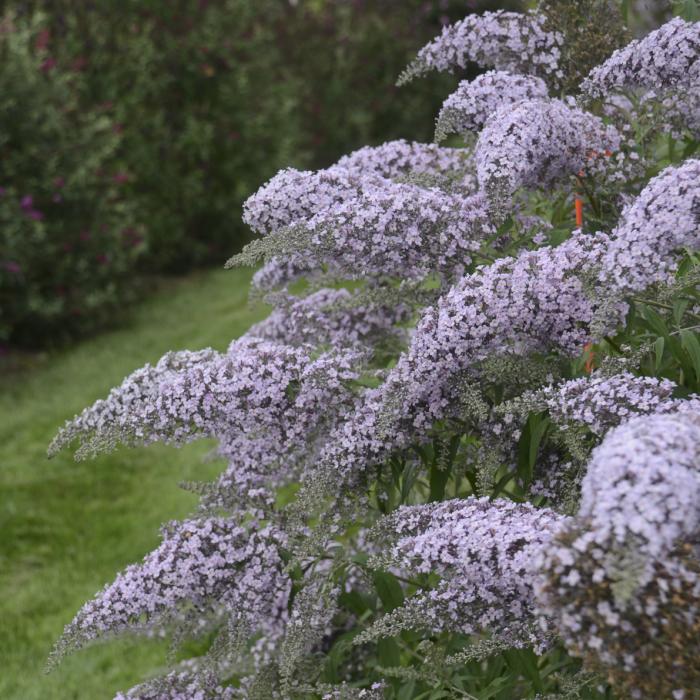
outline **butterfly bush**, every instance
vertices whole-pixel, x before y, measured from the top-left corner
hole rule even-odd
[[[548,97],[548,90],[544,81],[535,76],[513,74],[503,71],[488,71],[472,81],[462,81],[455,92],[446,99],[442,106],[436,122],[435,142],[443,141],[448,135],[455,133],[480,132],[488,120],[501,107],[522,101]]]
[[[535,13],[522,14],[511,12],[487,12],[482,15],[472,15],[452,25],[445,27],[441,35],[421,49],[417,56],[399,78],[399,86],[431,70],[448,71],[458,68],[465,68],[468,62],[509,72],[535,74],[555,80],[561,76],[559,64],[561,36],[545,29],[545,18]]]
[[[245,202],[244,220],[260,236],[228,264],[261,264],[251,285],[274,309],[226,350],[168,353],[155,366],[147,365],[64,426],[50,447],[51,453],[76,443],[78,457],[126,445],[214,438],[223,470],[213,482],[185,484],[200,498],[192,516],[164,528],[162,544],[97,594],[67,627],[52,659],[92,641],[127,632],[209,639],[203,655],[117,696],[121,699],[392,698],[430,692],[472,697],[492,682],[487,657],[509,650],[504,669],[532,663],[532,650],[562,671],[541,676],[537,693],[572,689],[590,698],[610,697],[606,682],[625,697],[695,698],[700,650],[700,376],[696,254],[700,246],[700,162],[694,156],[692,100],[698,81],[698,24],[675,20],[612,55],[588,76],[577,99],[565,93],[564,36],[546,14],[500,12],[468,16],[423,48],[399,80],[476,64],[493,70],[458,86],[438,115],[436,137],[463,134],[465,147],[450,148],[401,140],[359,149],[321,171],[282,170]],[[503,681],[503,693],[524,698],[528,681],[519,673]],[[576,672],[566,654],[582,658],[584,671]],[[663,142],[644,109],[662,124]]]

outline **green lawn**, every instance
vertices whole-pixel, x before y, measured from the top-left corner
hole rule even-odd
[[[138,560],[157,544],[159,523],[186,515],[195,505],[195,497],[177,487],[179,480],[212,478],[221,468],[221,464],[203,464],[201,458],[210,445],[197,444],[178,450],[158,445],[142,449],[123,450],[91,461],[76,464],[68,452],[48,461],[44,451],[59,426],[88,404],[103,396],[129,372],[149,361],[154,362],[169,349],[213,347],[224,350],[230,340],[241,334],[265,311],[247,308],[247,291],[250,274],[246,271],[218,271],[198,274],[182,281],[171,282],[133,312],[126,325],[48,358],[34,369],[0,379],[0,643],[0,698],[22,700],[111,699],[117,690],[129,688],[164,663],[164,643],[130,639],[87,648],[66,659],[56,671],[46,676],[42,668],[52,645],[79,607],[128,563]]]

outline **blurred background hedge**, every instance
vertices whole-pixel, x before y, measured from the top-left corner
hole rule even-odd
[[[434,114],[456,80],[448,75],[398,91],[394,79],[417,49],[438,32],[441,25],[474,10],[495,9],[509,3],[433,0],[36,0],[6,3],[0,24],[0,341],[12,346],[39,347],[60,342],[100,326],[143,289],[139,282],[153,275],[181,273],[198,266],[220,264],[246,241],[248,233],[240,221],[241,204],[247,196],[281,167],[313,168],[326,166],[348,150],[394,138],[431,140]]]

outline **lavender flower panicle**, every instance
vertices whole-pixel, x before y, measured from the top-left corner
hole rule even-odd
[[[613,90],[641,88],[648,90],[666,91],[673,88],[700,87],[700,22],[687,22],[677,16],[644,38],[632,42],[624,48],[616,50],[609,59],[592,70],[581,86],[583,94],[592,97],[601,97]]]
[[[431,70],[448,71],[465,67],[471,61],[483,67],[490,67],[515,73],[528,73],[556,80],[562,76],[559,65],[561,37],[545,30],[545,18],[537,13],[520,14],[512,12],[496,11],[468,17],[444,28],[442,34],[421,49],[415,59],[400,76],[397,84],[402,85]]]
[[[196,352],[187,351],[166,353],[154,367],[149,364],[127,376],[120,386],[111,390],[107,398],[100,400],[66,423],[53,440],[48,449],[49,457],[57,453],[77,438],[84,439],[89,435],[101,434],[109,426],[119,422],[128,411],[137,406],[145,406],[155,398],[157,387],[178,374],[198,366],[210,363],[219,357],[219,353],[210,348]],[[83,451],[79,450],[76,457],[94,453],[93,449],[87,448]],[[115,444],[108,444],[104,447],[110,450]]]
[[[673,399],[673,392],[677,387],[671,380],[652,377],[639,377],[627,372],[610,376],[596,374],[568,381],[558,386],[548,387],[543,390],[544,403],[554,422],[563,427],[573,423],[585,424],[595,435],[602,436],[609,430],[637,415],[670,413],[685,410],[700,408],[700,397],[692,396],[685,399]]]
[[[196,673],[184,671],[183,672],[173,671],[165,676],[137,686],[124,693],[118,693],[113,700],[231,700],[238,697],[234,688],[222,687],[216,678],[204,674],[200,671]]]
[[[379,619],[375,627],[360,635],[359,641],[365,641],[406,628],[426,628],[432,632],[455,631],[465,634],[490,633],[516,647],[529,646],[546,647],[550,636],[537,631],[537,620],[534,613],[533,572],[530,566],[534,552],[547,547],[555,528],[568,520],[549,510],[503,500],[493,501],[486,498],[471,498],[418,506],[403,506],[379,523],[377,532],[382,541],[394,541],[377,562],[383,567],[390,565],[409,575],[437,573],[443,578],[437,588],[415,594],[401,607]]]
[[[294,346],[370,347],[388,340],[401,341],[405,333],[396,325],[410,319],[410,311],[404,306],[391,307],[372,304],[352,305],[353,294],[344,289],[322,289],[304,298],[287,297],[285,304],[276,299],[276,307],[267,319],[251,327],[246,335]]]
[[[397,140],[374,147],[364,147],[340,159],[338,163],[326,169],[315,172],[290,169],[282,170],[245,201],[243,219],[256,233],[268,234],[307,220],[318,214],[357,196],[366,188],[374,188],[409,175],[424,175],[434,177],[446,177],[461,173],[465,187],[470,186],[469,159],[462,149],[443,148],[435,145]]]
[[[247,433],[250,437],[265,429],[283,445],[296,438],[315,420],[314,409],[331,394],[336,395],[344,382],[357,376],[352,367],[360,358],[354,351],[327,353],[311,360],[307,350],[282,345],[251,337],[244,337],[233,342],[226,355],[204,350],[173,371],[166,355],[163,371],[140,370],[129,377],[104,401],[100,401],[67,424],[54,441],[53,450],[78,438],[82,443],[77,456],[113,448],[120,442],[127,445],[146,444],[156,441],[179,444],[203,437],[222,437],[231,433]],[[301,387],[295,396],[290,396],[288,388],[298,383]]]
[[[376,147],[363,147],[343,157],[338,161],[337,166],[356,176],[374,175],[393,180],[400,180],[409,176],[425,176],[438,179],[455,179],[457,185],[461,185],[467,194],[471,191],[474,184],[471,178],[471,160],[468,152],[460,148],[447,148],[432,144],[409,142],[402,139],[388,142]]]
[[[511,195],[521,187],[535,188],[552,186],[559,180],[575,175],[586,168],[592,156],[619,149],[620,136],[614,127],[605,125],[598,117],[558,100],[543,100],[539,99],[505,105],[488,120],[476,143],[475,156],[478,179],[481,187],[499,193],[501,197]]]
[[[620,293],[636,293],[654,284],[667,283],[675,271],[678,257],[674,252],[683,248],[697,249],[700,245],[700,160],[690,159],[678,166],[669,166],[649,182],[639,195],[623,213],[620,222],[613,233],[611,244],[601,262],[600,281],[609,287],[614,285]]]
[[[638,698],[653,692],[665,697],[685,697],[684,693],[699,686],[700,674],[696,661],[700,650],[700,567],[697,562],[700,551],[700,413],[696,408],[665,415],[634,418],[611,431],[594,453],[583,483],[581,508],[575,519],[563,525],[547,549],[539,552],[537,565],[543,572],[535,587],[539,611],[554,621],[569,650],[604,669],[631,697]]]
[[[187,612],[195,611],[202,617],[224,614],[238,617],[241,624],[252,629],[281,614],[286,607],[291,584],[279,553],[286,540],[284,534],[270,526],[251,531],[224,517],[171,523],[162,533],[164,542],[137,565],[131,565],[84,606],[66,628],[53,653],[51,664],[67,652],[100,638],[126,632],[150,633],[173,622]]]
[[[489,71],[479,76],[472,81],[462,81],[455,92],[450,95],[443,103],[436,124],[435,141],[440,142],[452,133],[463,134],[470,132],[480,132],[491,116],[501,108],[521,101],[548,97],[547,85],[539,77],[514,74],[503,71]]]

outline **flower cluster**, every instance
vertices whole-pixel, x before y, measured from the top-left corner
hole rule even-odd
[[[496,11],[468,17],[444,28],[441,35],[422,48],[414,60],[402,74],[398,82],[399,86],[431,70],[444,71],[465,68],[469,61],[482,66],[518,73],[534,74],[554,79],[561,77],[559,62],[561,37],[544,29],[545,18],[535,13],[524,14]]]
[[[436,122],[435,141],[439,142],[454,133],[480,132],[490,118],[501,108],[521,101],[546,98],[548,94],[547,86],[539,77],[514,74],[503,71],[488,71],[472,81],[462,81],[455,92],[448,97],[443,104]]]
[[[400,342],[405,334],[397,325],[410,319],[410,310],[403,306],[396,307],[357,303],[356,296],[344,289],[322,289],[302,298],[287,297],[283,302],[276,298],[276,307],[268,318],[250,328],[246,335],[293,346],[372,347],[391,340]]]
[[[291,168],[281,171],[249,198],[244,205],[243,219],[255,232],[267,234],[309,219],[315,215],[356,196],[367,187],[382,186],[384,180],[393,180],[413,175],[444,180],[448,178],[459,183],[461,177],[463,187],[470,184],[468,159],[461,149],[443,148],[435,145],[397,140],[375,147],[364,147],[340,159],[337,164],[319,171],[299,171]]]
[[[537,509],[527,504],[473,498],[418,506],[404,506],[380,523],[376,532],[385,544],[388,537],[392,543],[378,559],[383,566],[390,565],[412,576],[433,573],[441,575],[441,582],[436,588],[422,591],[409,598],[405,605],[377,620],[375,626],[361,636],[362,641],[379,636],[392,635],[402,628],[423,628],[434,632],[457,631],[467,634],[490,633],[516,647],[534,645],[541,648],[547,644],[548,635],[538,632],[534,611],[533,572],[531,565],[534,554],[547,547],[553,532],[567,519],[546,509]]]
[[[605,544],[612,540],[621,547],[627,545],[650,559],[666,555],[680,538],[696,533],[700,524],[700,415],[696,410],[662,416],[635,418],[611,432],[601,446],[595,450],[582,485],[582,500],[578,517],[586,522],[594,533],[589,541]],[[645,583],[646,575],[640,574],[640,583]]]
[[[130,445],[160,441],[179,444],[201,437],[224,437],[232,433],[253,436],[263,430],[288,445],[316,420],[315,410],[331,395],[337,396],[342,381],[353,379],[356,375],[351,364],[358,359],[356,352],[326,354],[312,360],[304,348],[295,348],[252,337],[244,337],[233,342],[227,353],[222,355],[211,351],[188,354],[185,362],[171,363],[174,356],[166,355],[153,370],[148,366],[130,376],[103,401],[99,401],[68,423],[53,442],[52,450],[56,450],[77,438],[82,441],[80,455],[111,449],[119,442]]]
[[[682,399],[672,398],[676,384],[669,380],[650,377],[637,377],[628,372],[609,376],[599,375],[571,380],[556,387],[549,387],[544,390],[545,404],[553,420],[563,426],[574,423],[584,424],[595,434],[601,436],[611,429],[637,415],[666,413],[700,407],[700,398]]]
[[[316,213],[356,195],[362,188],[361,179],[351,176],[345,169],[331,168],[317,172],[309,171],[300,171],[290,168],[279,172],[272,179],[245,201],[243,219],[253,231],[262,234],[272,233],[296,223],[310,218]]]
[[[135,687],[125,693],[118,693],[113,700],[232,700],[237,697],[236,690],[230,687],[223,688],[215,677],[210,677],[201,673],[183,672],[174,671],[163,677]]]
[[[196,352],[185,351],[166,353],[155,366],[147,365],[128,376],[119,387],[112,389],[106,399],[100,400],[66,423],[51,443],[48,451],[50,456],[67,446],[77,439],[87,442],[87,436],[102,435],[111,431],[113,426],[122,422],[127,414],[135,407],[149,405],[156,395],[157,387],[182,373],[217,360],[219,356],[212,348]],[[77,456],[90,455],[98,450],[98,444],[94,448],[86,446],[84,450],[79,450]],[[101,444],[100,449],[113,447],[115,445]]]
[[[173,523],[163,530],[163,542],[158,548],[146,556],[141,564],[130,566],[83,607],[66,629],[54,652],[57,657],[90,641],[125,631],[150,633],[191,615],[215,618],[222,615],[233,619],[245,630],[253,630],[279,617],[286,609],[291,584],[279,552],[285,541],[283,533],[271,527],[251,531],[226,518],[211,518]]]
[[[530,100],[501,108],[486,124],[476,142],[475,155],[478,179],[481,186],[508,196],[521,187],[537,188],[551,186],[558,180],[576,175],[587,166],[589,159],[595,155],[617,150],[620,145],[620,136],[614,128],[605,124],[596,116],[558,100]]]
[[[700,22],[691,23],[679,18],[675,18],[642,39],[634,41],[625,47],[614,52],[610,58],[599,66],[593,69],[581,86],[582,93],[594,97],[600,97],[612,90],[641,88],[649,90],[667,90],[671,88],[697,87],[700,83]]]
[[[698,668],[691,660],[699,652],[697,631],[700,624],[700,568],[698,564],[698,534],[700,526],[700,412],[693,410],[675,414],[635,418],[613,430],[595,451],[584,479],[581,508],[575,520],[564,525],[538,563],[544,574],[536,587],[540,611],[553,618],[567,645],[578,654],[607,669],[633,697],[642,697],[642,692],[656,692],[665,697],[686,697],[682,692],[698,686]]]
[[[447,418],[458,403],[454,392],[459,388],[454,380],[487,358],[498,354],[555,351],[576,354],[585,343],[591,340],[588,325],[594,318],[596,306],[586,293],[581,276],[596,268],[609,242],[606,236],[576,234],[560,246],[524,252],[516,258],[504,258],[462,279],[433,306],[427,308],[417,326],[409,347],[401,356],[381,387],[366,392],[358,410],[332,433],[321,456],[322,468],[351,481],[364,468],[384,460],[394,451],[422,439],[435,421]],[[611,312],[610,324],[613,328],[626,313],[626,304],[618,304]]]
[[[238,256],[232,259],[229,264],[251,263],[263,258],[273,263],[278,283],[284,280],[276,263],[281,251],[303,261],[305,266],[315,269],[324,269],[332,276],[345,279],[386,278],[422,279],[436,272],[447,282],[456,279],[463,274],[485,239],[496,234],[488,200],[482,193],[469,196],[447,192],[435,187],[426,188],[412,183],[397,183],[384,180],[379,185],[367,188],[356,196],[328,207],[283,235],[269,237],[252,243]]]
[[[316,215],[306,224],[310,235],[309,254],[315,256],[319,265],[326,264],[347,278],[380,277],[423,278],[436,270],[446,279],[455,279],[462,275],[471,261],[471,255],[477,251],[486,237],[495,233],[486,198],[479,194],[468,197],[448,194],[436,188],[426,189],[410,184],[393,184],[387,187],[367,191],[358,197]]]
[[[471,168],[469,156],[463,149],[441,147],[434,144],[426,144],[396,140],[378,146],[362,148],[342,157],[336,165],[354,175],[375,175],[394,180],[405,178],[411,176],[421,176],[438,181],[451,181],[467,190],[474,184],[469,175]]]
[[[676,267],[677,257],[672,253],[683,248],[697,248],[700,240],[700,160],[690,158],[678,167],[669,166],[650,182],[623,214],[620,223],[613,233],[612,242],[602,261],[599,279],[603,284],[616,287],[618,291],[639,292],[652,284],[668,282]]]

